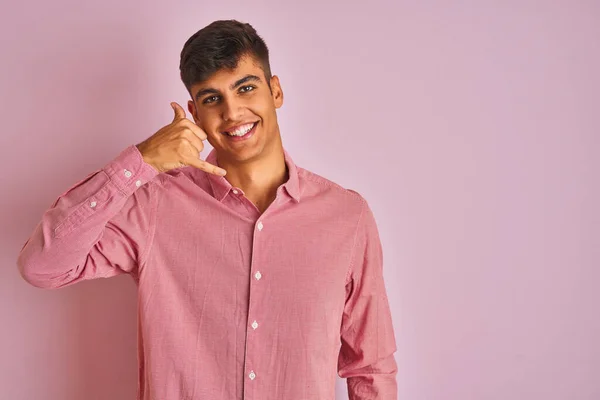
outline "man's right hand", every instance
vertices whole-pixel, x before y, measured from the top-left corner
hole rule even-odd
[[[199,156],[204,147],[202,141],[207,139],[206,133],[198,126],[193,122],[187,118],[184,110],[178,103],[174,102],[170,104],[176,112],[173,121],[159,130],[153,135],[144,141],[136,145],[143,157],[145,162],[149,164],[159,172],[165,172],[169,170],[186,166],[193,166],[209,173],[222,176],[226,174],[226,170],[200,159]]]

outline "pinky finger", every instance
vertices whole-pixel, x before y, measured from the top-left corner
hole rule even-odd
[[[189,158],[185,160],[185,164],[195,167],[209,173],[217,175],[222,176],[226,175],[226,171],[219,167],[197,158]]]

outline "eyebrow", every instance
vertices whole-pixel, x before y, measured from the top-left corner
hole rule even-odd
[[[228,89],[233,90],[245,83],[252,81],[259,82],[262,80],[258,76],[254,75],[246,75],[246,76],[238,80],[232,84]],[[198,91],[195,96],[195,100],[197,100],[201,97],[207,94],[217,94],[220,92],[213,88],[205,88]]]

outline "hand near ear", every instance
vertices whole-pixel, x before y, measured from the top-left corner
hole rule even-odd
[[[226,174],[225,170],[217,166],[211,164],[199,158],[199,156],[204,147],[203,140],[207,139],[206,133],[198,126],[193,122],[187,118],[184,109],[174,101],[171,105],[175,113],[173,121],[169,124],[163,127],[150,137],[144,141],[136,145],[143,157],[145,162],[151,165],[159,172],[165,172],[169,170],[185,166],[193,166],[206,172],[222,176]]]

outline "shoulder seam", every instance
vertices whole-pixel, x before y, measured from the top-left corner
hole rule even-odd
[[[318,184],[339,190],[346,193],[350,193],[354,196],[361,200],[361,203],[365,201],[363,197],[357,192],[351,189],[345,187],[335,182],[326,179],[310,171],[305,170],[304,178],[312,182],[318,183]]]

